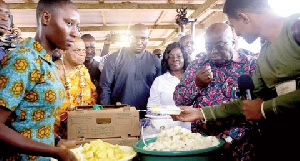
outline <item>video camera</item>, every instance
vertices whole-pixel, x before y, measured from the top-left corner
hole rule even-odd
[[[187,8],[188,7],[185,7],[181,9],[176,9],[176,11],[178,14],[176,16],[176,24],[180,25],[184,25],[188,23],[190,21],[188,20],[190,19],[186,18],[187,10],[186,12]]]
[[[1,47],[6,50],[10,48],[15,48],[17,44],[17,40],[18,36],[17,33],[13,32],[9,33],[11,34],[6,34],[1,37],[0,42],[0,47]],[[14,27],[13,20],[13,15],[10,15],[10,28],[13,28]]]
[[[177,14],[178,13],[175,18],[176,20],[176,24],[180,26],[188,24],[190,22],[195,22],[198,20],[194,18],[186,18],[187,12],[187,7],[183,7],[182,9],[176,9]]]

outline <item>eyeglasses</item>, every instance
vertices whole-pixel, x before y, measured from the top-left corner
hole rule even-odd
[[[168,60],[176,60],[183,59],[183,55],[178,55],[174,56],[168,56]]]
[[[223,50],[224,48],[228,43],[229,42],[220,42],[216,44],[208,44],[208,43],[205,45],[206,51],[213,51],[213,49],[217,49],[219,52]]]
[[[81,53],[86,53],[86,49],[73,49],[73,52],[78,53],[83,52]]]

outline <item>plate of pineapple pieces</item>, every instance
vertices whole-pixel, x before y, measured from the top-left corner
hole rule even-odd
[[[176,106],[151,106],[153,107],[148,107],[148,110],[153,114],[158,114],[173,115],[180,115],[180,114],[182,110],[181,111],[180,107]]]
[[[106,161],[129,161],[133,159],[137,154],[138,153],[134,151],[132,147],[115,145],[105,142],[104,143],[101,139],[97,139],[97,140],[92,141],[89,143],[85,143],[84,145],[77,148],[71,150],[76,156],[79,161],[97,161],[101,160]]]

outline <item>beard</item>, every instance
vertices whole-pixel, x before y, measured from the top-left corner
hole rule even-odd
[[[87,54],[85,58],[85,60],[90,60],[94,58],[95,56],[95,52],[94,54],[92,53],[88,54]]]

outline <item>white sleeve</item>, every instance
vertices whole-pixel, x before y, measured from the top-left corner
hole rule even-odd
[[[102,72],[104,65],[104,64],[106,61],[109,55],[111,55],[111,53],[109,53],[104,56],[100,57],[99,62],[98,68],[100,71],[101,72]]]
[[[263,109],[264,103],[264,101],[261,105],[261,111],[262,115],[266,120],[266,117]]]
[[[161,100],[160,102],[161,96],[160,96],[161,94],[159,90],[160,79],[159,81],[158,77],[159,78],[158,76],[154,81],[150,89],[150,95],[148,99],[148,102],[147,107],[156,106],[160,106],[161,104]]]
[[[100,71],[101,72],[102,72],[104,65],[105,59],[102,57],[100,57],[100,59],[99,63],[98,68]]]

